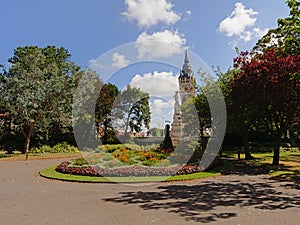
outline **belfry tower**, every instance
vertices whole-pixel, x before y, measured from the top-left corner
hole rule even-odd
[[[186,49],[185,53],[185,57],[184,62],[182,69],[182,70],[178,79],[179,83],[179,91],[181,99],[181,104],[184,104],[187,100],[187,99],[195,96],[196,92],[196,85],[195,78],[193,72],[193,70],[188,58],[188,53]]]
[[[182,127],[183,129],[182,117],[180,109],[180,105],[184,104],[188,99],[194,97],[196,94],[196,83],[195,78],[193,72],[193,70],[188,58],[188,53],[186,49],[185,53],[185,57],[183,66],[178,79],[179,85],[179,91],[176,91],[175,95],[174,96],[175,100],[174,109],[173,121],[171,125],[171,135],[173,142],[173,146],[177,146],[182,135]],[[181,104],[179,103],[178,94],[180,95],[181,100]]]

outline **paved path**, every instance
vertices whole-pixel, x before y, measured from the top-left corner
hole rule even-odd
[[[0,161],[0,225],[7,225],[69,225],[148,225],[153,224],[168,225],[201,224],[273,224],[300,224],[300,186],[292,182],[281,182],[270,179],[268,175],[246,176],[230,175],[194,181],[165,183],[128,185],[120,184],[94,184],[72,183],[48,180],[39,176],[38,171],[45,167],[63,161],[57,160],[15,161]]]

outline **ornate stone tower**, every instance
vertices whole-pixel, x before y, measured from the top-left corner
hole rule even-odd
[[[195,88],[196,90],[196,83],[193,72],[192,68],[189,61],[188,56],[187,50],[186,49],[184,63],[182,69],[182,70],[178,79],[179,85],[179,91],[176,91],[174,98],[175,98],[174,111],[171,133],[172,141],[173,141],[173,145],[176,146],[179,144],[179,141],[182,136],[182,129],[184,125],[183,125],[181,116],[180,105],[184,104],[189,98],[194,97],[196,93]],[[181,104],[179,103],[178,94],[180,95],[181,99]]]
[[[179,91],[181,98],[181,104],[184,104],[187,100],[188,98],[193,97],[194,97],[196,93],[195,86],[196,84],[194,76],[192,67],[189,62],[187,50],[186,49],[184,63],[182,69],[182,70],[178,79],[179,83]]]
[[[171,125],[171,136],[173,144],[173,146],[177,146],[181,137],[182,133],[182,123],[181,112],[179,108],[180,108],[179,98],[179,93],[180,92],[176,91],[174,96],[175,100],[174,108],[173,121]]]

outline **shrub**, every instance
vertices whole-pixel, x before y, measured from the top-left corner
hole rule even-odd
[[[72,146],[65,142],[61,142],[63,143],[60,143],[56,145],[52,148],[53,150],[53,152],[62,153],[60,152],[65,153],[80,152],[79,149],[73,146]]]
[[[49,145],[42,145],[42,146],[38,148],[39,147],[32,148],[31,151],[33,153],[75,153],[80,152],[79,149],[73,146],[72,146],[65,142],[63,142],[58,144],[53,147],[47,146]]]
[[[88,165],[88,163],[86,159],[82,158],[78,158],[76,159],[75,159],[71,161],[71,165],[78,166]]]
[[[40,148],[36,147],[31,149],[31,152],[34,153],[52,153],[52,148],[50,146],[46,145],[42,145]]]
[[[134,144],[115,144],[113,145],[102,145],[98,146],[98,149],[96,150],[102,151],[106,151],[110,153],[111,153],[117,150],[121,149],[126,148],[126,150],[140,151],[142,149],[141,146]]]

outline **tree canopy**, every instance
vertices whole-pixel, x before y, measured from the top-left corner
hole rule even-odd
[[[235,67],[239,70],[232,83],[233,95],[239,104],[238,106],[248,108],[249,105],[252,110],[248,112],[250,116],[261,123],[267,131],[273,134],[275,142],[274,151],[273,164],[278,165],[279,161],[279,156],[280,138],[292,123],[298,113],[300,102],[300,83],[298,79],[295,79],[294,74],[298,74],[300,71],[300,55],[291,55],[287,53],[283,53],[274,49],[266,50],[262,53],[257,52],[251,55],[247,52],[241,53],[235,60]]]
[[[129,127],[131,131],[140,132],[143,126],[148,129],[149,129],[150,120],[150,116],[151,112],[150,113],[149,98],[150,100],[149,94],[142,91],[138,88],[127,85],[126,89],[121,92],[117,97],[114,106],[113,111],[114,123],[115,121],[114,127],[116,128],[123,129],[125,136],[128,132]]]
[[[44,48],[40,48],[36,46],[28,46],[24,47],[18,47],[14,52],[13,57],[9,59],[11,66],[9,69],[2,77],[5,87],[5,106],[11,118],[16,130],[20,131],[23,135],[25,139],[24,151],[27,159],[29,150],[30,140],[34,132],[46,132],[52,122],[66,123],[70,123],[72,96],[72,89],[74,84],[72,80],[72,75],[78,71],[80,68],[70,61],[70,55],[66,49],[49,46]]]
[[[286,2],[290,10],[289,16],[286,18],[281,18],[277,20],[278,28],[270,29],[266,35],[265,35],[259,40],[253,50],[261,50],[269,48],[275,47],[284,51],[292,55],[300,54],[300,2],[296,0],[287,0]]]
[[[114,102],[120,91],[119,90],[115,85],[108,83],[109,84],[104,84],[101,89],[100,92],[98,99],[97,99],[95,116],[97,127],[101,137],[103,137],[102,141],[105,145],[108,141],[108,137],[113,135],[112,118],[112,110]]]

